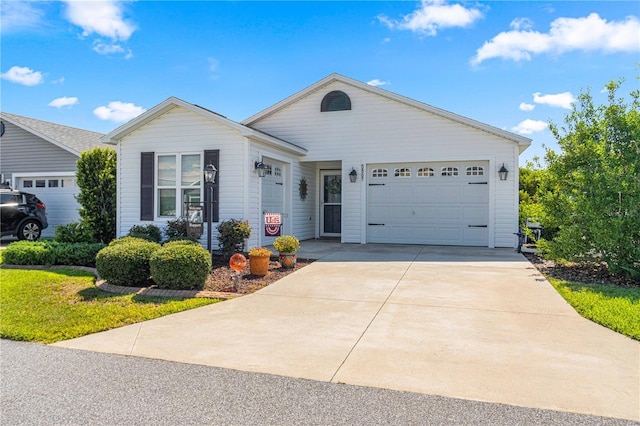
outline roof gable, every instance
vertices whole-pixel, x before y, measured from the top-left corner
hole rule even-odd
[[[161,103],[109,133],[102,138],[103,143],[116,144],[122,139],[133,132],[151,122],[172,109],[176,107],[180,107],[238,131],[241,135],[247,137],[288,150],[297,154],[302,155],[306,153],[305,149],[296,145],[268,134],[241,124],[229,119],[222,115],[210,110],[174,97],[170,97]]]
[[[79,157],[82,152],[96,147],[101,146],[101,139],[104,135],[100,133],[85,130],[21,116],[4,112],[0,112],[0,117],[4,120],[26,131]]]
[[[262,111],[242,121],[241,123],[250,127],[265,118],[270,116],[334,82],[340,82],[351,86],[386,98],[430,113],[467,126],[481,130],[508,140],[518,144],[521,152],[529,146],[532,140],[514,133],[435,107],[362,82],[334,73]]]

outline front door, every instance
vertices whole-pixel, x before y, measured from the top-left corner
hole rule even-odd
[[[342,176],[340,170],[325,170],[320,172],[321,189],[320,216],[320,237],[336,237],[341,235],[341,209],[342,187]]]
[[[284,202],[285,186],[285,168],[284,163],[264,158],[264,161],[267,166],[265,177],[261,179],[262,189],[262,222],[260,231],[262,234],[261,241],[262,245],[268,245],[272,244],[276,237],[267,235],[264,226],[264,214],[269,213],[274,213],[281,214],[282,225],[283,227],[286,217]],[[281,228],[281,234],[284,232]]]

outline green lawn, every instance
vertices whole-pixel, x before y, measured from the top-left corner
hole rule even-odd
[[[201,298],[187,299],[178,299],[129,295],[117,295],[103,292],[94,286],[94,276],[86,272],[72,269],[63,269],[52,271],[9,269],[0,269],[0,337],[15,340],[51,343],[151,319],[216,302],[215,300]]]
[[[584,317],[604,326],[634,339],[640,340],[640,287],[621,287],[613,285],[574,282],[548,277],[549,281],[554,287],[577,312]]]

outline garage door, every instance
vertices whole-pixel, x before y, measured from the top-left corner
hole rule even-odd
[[[367,241],[373,243],[395,243],[418,244],[484,246],[488,245],[489,190],[488,179],[488,162],[439,162],[435,163],[401,163],[368,165],[367,221]]]
[[[55,228],[60,225],[65,225],[79,220],[78,208],[80,207],[74,196],[80,191],[75,184],[75,177],[71,176],[48,176],[44,177],[22,176],[17,179],[16,189],[29,193],[34,194],[43,201],[46,206],[47,219],[49,224],[48,228],[43,231],[42,237],[53,237],[55,234]]]

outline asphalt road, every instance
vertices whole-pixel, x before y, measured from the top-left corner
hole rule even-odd
[[[463,424],[488,425],[540,424],[575,425],[630,425],[634,422],[567,413],[427,395],[306,380],[187,364],[53,347],[37,344],[0,340],[0,424],[5,425],[248,425],[385,425]]]

